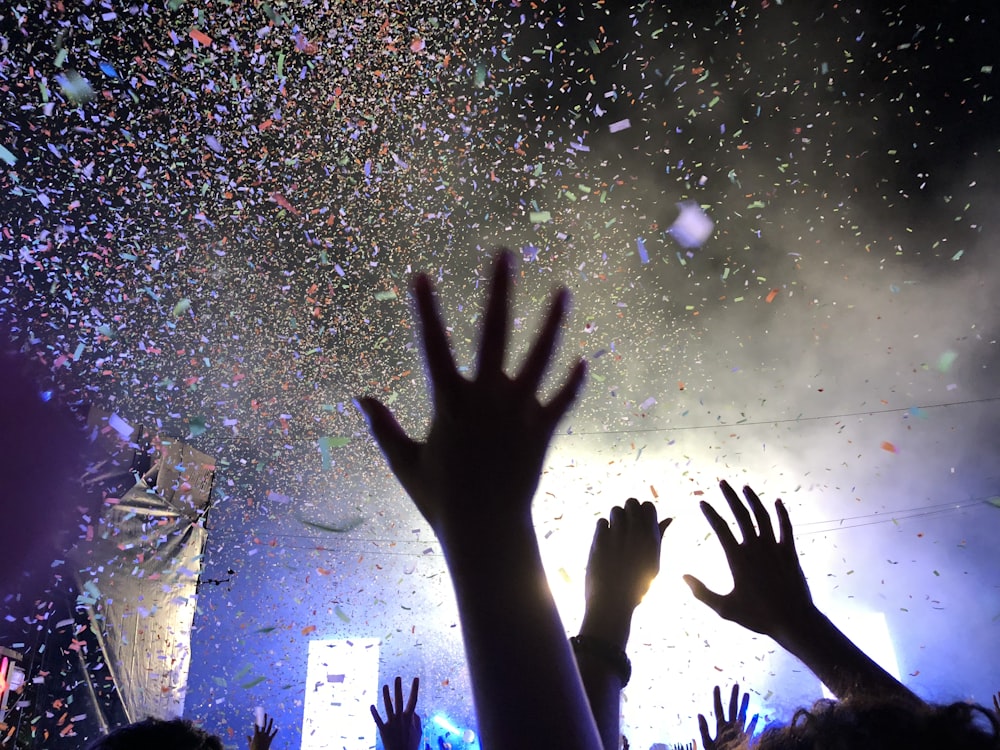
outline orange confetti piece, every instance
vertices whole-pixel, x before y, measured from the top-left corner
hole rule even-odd
[[[773,302],[777,295],[779,294],[780,290],[774,287],[770,292],[765,299],[765,302],[769,304]]]
[[[212,38],[199,30],[194,28],[192,28],[189,33],[192,39],[193,39],[204,46],[211,46],[213,42]]]
[[[654,498],[654,499],[658,498],[658,494],[655,488],[655,486],[651,485],[650,484],[650,489],[651,493]]]
[[[301,632],[302,635],[308,635],[316,631],[317,627],[314,625],[309,625],[302,629]]]
[[[897,449],[892,442],[884,441],[881,444],[881,448],[886,451],[893,453],[898,453]]]

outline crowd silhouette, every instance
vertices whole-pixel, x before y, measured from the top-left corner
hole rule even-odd
[[[568,750],[616,750],[629,745],[619,726],[620,696],[631,675],[628,644],[633,614],[660,568],[660,544],[669,543],[671,519],[659,519],[655,505],[630,498],[596,523],[587,566],[584,614],[578,635],[568,638],[545,578],[531,510],[549,440],[585,383],[586,363],[575,363],[550,401],[539,401],[538,391],[554,354],[569,299],[565,288],[555,292],[538,334],[519,370],[512,377],[505,368],[511,311],[513,256],[504,250],[497,257],[488,294],[474,375],[465,378],[455,362],[429,277],[417,275],[413,288],[433,407],[426,440],[409,437],[386,406],[372,397],[358,402],[391,469],[439,540],[457,599],[481,742],[484,748],[564,748]],[[727,706],[717,685],[712,699],[714,720],[698,715],[699,740],[674,747],[702,747],[708,750],[810,748],[866,750],[889,748],[1000,748],[1000,692],[993,699],[993,708],[961,702],[935,706],[922,700],[867,656],[815,605],[797,555],[792,520],[780,499],[771,512],[748,485],[738,492],[723,480],[719,490],[740,535],[710,501],[700,507],[720,543],[734,581],[729,593],[712,591],[694,575],[683,576],[694,597],[723,618],[770,638],[805,664],[835,695],[765,727],[748,715],[748,696],[733,684]],[[184,720],[149,719],[118,729],[90,744],[90,750],[210,750],[222,748],[221,740]],[[417,705],[420,680],[414,677],[407,697],[400,677],[382,689],[384,718],[376,706],[370,708],[385,750],[419,750],[423,737]],[[249,750],[268,750],[278,731],[267,714],[246,739]]]

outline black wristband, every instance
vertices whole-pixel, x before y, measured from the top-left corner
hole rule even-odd
[[[569,639],[575,654],[585,653],[599,657],[611,666],[621,680],[623,689],[628,683],[632,672],[632,665],[625,652],[602,640],[594,637],[578,635]]]

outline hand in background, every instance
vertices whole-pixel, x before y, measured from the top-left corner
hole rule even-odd
[[[585,376],[585,366],[579,361],[551,402],[542,405],[535,395],[555,350],[556,337],[569,299],[565,288],[559,291],[518,376],[510,377],[504,371],[509,310],[508,304],[512,259],[507,251],[497,258],[483,323],[476,375],[470,380],[461,376],[456,367],[428,277],[422,274],[415,281],[415,293],[434,409],[427,441],[420,443],[407,436],[389,410],[375,399],[365,398],[359,403],[368,418],[373,436],[383,451],[393,472],[444,545],[453,534],[495,533],[497,522],[530,522],[530,507],[551,435],[576,396]]]
[[[661,539],[672,518],[658,522],[656,508],[650,501],[642,504],[630,497],[623,507],[617,506],[611,510],[610,520],[601,518],[597,523],[588,561],[585,588],[587,608],[611,608],[631,617],[632,612],[642,599],[659,570]]]
[[[722,517],[706,502],[701,503],[702,510],[723,547],[734,581],[733,590],[724,596],[712,591],[692,575],[684,577],[695,596],[723,617],[756,632],[768,635],[797,657],[839,698],[862,696],[896,699],[920,705],[920,699],[861,650],[813,604],[810,592],[797,558],[790,519],[780,499],[775,504],[781,538],[776,540],[770,517],[756,494],[748,487],[743,488],[748,508],[724,480],[720,486],[740,529],[744,541],[738,542]]]
[[[616,506],[611,510],[610,520],[601,518],[597,523],[588,561],[585,589],[586,603],[580,636],[591,640],[614,652],[625,653],[631,626],[633,612],[658,572],[662,535],[672,519],[666,519],[658,523],[656,510],[651,502],[641,504],[632,497],[623,506]],[[617,669],[607,656],[585,648],[576,648],[576,659],[589,703],[600,733],[605,750],[616,750],[619,744],[620,728],[620,693],[626,680],[619,665]]]
[[[814,610],[811,595],[796,554],[791,524],[787,511],[779,499],[775,504],[780,530],[780,539],[776,541],[771,520],[761,501],[749,486],[743,490],[750,511],[727,482],[723,481],[720,486],[743,536],[743,542],[737,542],[727,523],[708,502],[702,502],[700,507],[723,547],[734,581],[733,591],[723,596],[710,590],[698,579],[689,575],[683,576],[695,597],[710,607],[723,618],[737,623],[753,631],[771,636],[780,642],[787,632],[798,627],[804,616]]]
[[[263,721],[263,725],[259,726],[255,723],[253,736],[247,736],[249,750],[269,750],[272,742],[278,731],[274,726],[274,721],[265,712]]]
[[[749,701],[749,694],[745,694],[739,702],[739,684],[734,684],[730,698],[728,719],[724,714],[719,686],[714,687],[714,698],[716,721],[716,731],[714,740],[709,733],[708,722],[702,713],[698,715],[699,726],[705,750],[733,750],[741,745],[747,739],[752,737],[758,720],[758,715],[754,715],[749,724],[746,724],[746,717]]]
[[[673,744],[673,750],[697,750],[697,743],[694,741],[686,744],[678,743]]]
[[[419,686],[419,678],[413,679],[409,698],[404,709],[401,678],[397,676],[394,683],[395,693],[395,706],[390,695],[389,685],[383,685],[383,699],[387,718],[383,721],[375,705],[371,705],[371,712],[377,726],[385,750],[418,750],[422,736],[422,726],[420,717],[415,712]]]
[[[1000,717],[1000,692],[993,696],[993,704],[998,717]]]

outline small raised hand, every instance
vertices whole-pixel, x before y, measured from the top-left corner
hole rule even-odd
[[[749,511],[727,482],[721,481],[720,487],[738,524],[743,540],[738,542],[726,522],[708,502],[701,502],[701,509],[722,545],[734,580],[733,590],[728,594],[722,595],[710,590],[697,578],[686,574],[684,579],[696,597],[725,619],[733,621],[751,630],[780,639],[788,629],[794,628],[804,615],[813,609],[811,594],[797,557],[790,520],[787,511],[779,499],[775,504],[781,538],[776,539],[770,517],[756,493],[748,486],[743,491]]]
[[[409,699],[404,706],[401,678],[397,676],[394,683],[395,701],[393,701],[388,684],[383,686],[383,698],[386,715],[385,721],[382,719],[376,706],[372,704],[370,708],[376,724],[385,750],[419,750],[422,734],[422,725],[420,717],[415,711],[419,687],[419,678],[413,678]]]
[[[786,509],[779,499],[775,504],[781,536],[776,539],[771,519],[756,493],[749,487],[743,488],[746,505],[726,482],[722,481],[720,486],[744,539],[739,543],[726,522],[708,502],[701,502],[701,509],[718,538],[726,556],[734,582],[733,591],[724,595],[712,591],[690,574],[683,577],[695,596],[722,617],[756,632],[768,635],[806,664],[837,697],[864,696],[896,699],[920,705],[922,701],[863,652],[815,606],[796,553],[792,526]]]
[[[247,737],[248,746],[249,750],[269,750],[272,742],[278,731],[274,726],[273,718],[268,716],[265,712],[262,725],[254,724],[253,735]]]
[[[724,713],[719,685],[714,688],[714,705],[716,720],[716,729],[714,739],[710,734],[707,720],[703,714],[698,715],[699,727],[705,750],[735,750],[746,740],[752,737],[758,720],[758,715],[754,715],[747,725],[746,718],[749,702],[749,694],[744,694],[740,702],[738,684],[734,684],[730,697],[728,719]]]
[[[585,594],[588,607],[613,607],[621,610],[629,616],[642,599],[659,570],[660,548],[663,534],[671,522],[670,517],[658,522],[656,507],[650,502],[641,504],[634,498],[629,498],[623,506],[616,506],[611,510],[609,519],[600,519],[597,523],[588,562]]]

